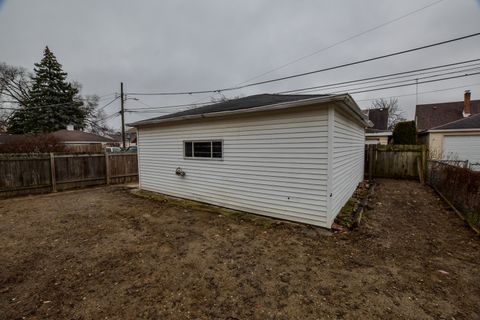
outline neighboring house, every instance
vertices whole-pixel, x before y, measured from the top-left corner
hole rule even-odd
[[[109,138],[86,132],[74,130],[72,126],[69,126],[68,129],[63,129],[43,135],[39,138],[41,140],[31,140],[36,137],[33,135],[11,134],[4,134],[0,133],[0,145],[15,144],[19,144],[24,145],[23,148],[33,149],[37,146],[45,141],[44,137],[46,138],[51,137],[55,138],[56,145],[63,145],[62,151],[67,152],[88,152],[92,153],[97,152],[103,152],[106,146],[116,145],[115,141]],[[33,152],[34,150],[28,151]]]
[[[66,152],[88,152],[92,153],[97,152],[103,152],[106,146],[116,145],[116,142],[112,139],[95,134],[81,131],[75,130],[70,126],[67,127],[69,128],[56,131],[49,134],[50,135],[57,139],[58,142],[65,145]]]
[[[369,120],[373,123],[373,127],[367,128],[366,131],[366,144],[381,144],[385,145],[389,143],[391,139],[392,135],[392,131],[388,130],[388,119],[389,115],[388,113],[388,109],[384,108],[366,109],[365,113],[368,117]]]
[[[471,94],[470,91],[466,91],[464,97],[464,101],[444,103],[416,105],[416,122],[419,133],[419,142],[428,145],[430,156],[432,159],[455,160],[467,160],[474,163],[480,162],[480,100],[470,101]]]
[[[0,145],[5,144],[16,143],[21,142],[24,137],[23,135],[16,134],[0,133]]]
[[[194,200],[243,211],[330,228],[336,216],[363,179],[365,128],[369,122],[349,94],[328,96],[324,95],[283,95],[261,94],[214,104],[138,122],[132,124],[137,130],[139,165],[139,184],[142,189]]]
[[[366,144],[378,144],[385,145],[389,144],[392,139],[392,131],[387,130],[381,131],[383,130],[372,130],[368,127],[366,130]]]

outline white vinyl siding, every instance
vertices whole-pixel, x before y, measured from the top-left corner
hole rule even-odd
[[[327,106],[316,106],[297,110],[257,113],[246,116],[227,117],[184,122],[148,127],[140,127],[138,131],[140,188],[144,189],[230,208],[284,219],[328,227],[326,192],[327,188],[328,136],[328,119]],[[220,162],[209,159],[184,159],[184,141],[197,141],[223,140],[223,157]],[[179,167],[187,174],[183,177],[175,175],[175,170]]]
[[[354,192],[359,182],[363,181],[364,167],[365,130],[363,126],[337,107],[333,114],[333,142],[332,173],[331,190],[332,194],[331,207],[329,218],[329,223],[331,223]]]
[[[443,159],[452,160],[467,160],[471,163],[480,163],[480,135],[447,136],[446,134],[443,139]]]

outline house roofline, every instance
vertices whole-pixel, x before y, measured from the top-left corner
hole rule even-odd
[[[480,132],[480,128],[469,128],[467,129],[432,129],[427,131],[421,132],[424,133],[433,133],[450,132]]]
[[[335,95],[305,99],[295,101],[278,103],[269,105],[236,110],[215,112],[181,116],[170,118],[146,120],[126,124],[129,126],[136,127],[136,128],[145,126],[189,120],[205,118],[210,118],[256,112],[280,110],[296,107],[306,106],[318,103],[341,102],[352,112],[358,116],[360,122],[366,126],[370,127],[372,124],[365,116],[357,104],[349,94],[338,94],[340,95]]]
[[[383,136],[391,136],[393,135],[392,131],[388,131],[384,132],[368,133],[364,134],[368,137]]]
[[[118,142],[113,140],[111,141],[76,141],[65,141],[59,140],[59,142],[57,143],[64,144],[93,144],[114,143],[118,143]]]

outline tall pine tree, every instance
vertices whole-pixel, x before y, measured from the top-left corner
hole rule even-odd
[[[15,111],[10,121],[9,131],[16,133],[37,133],[50,132],[66,128],[67,125],[72,124],[78,129],[85,127],[85,123],[88,116],[88,112],[84,106],[78,94],[79,89],[66,80],[67,74],[61,69],[63,68],[47,45],[44,51],[44,56],[40,63],[35,63],[34,73],[32,80],[32,85],[28,95],[28,100],[23,107]]]

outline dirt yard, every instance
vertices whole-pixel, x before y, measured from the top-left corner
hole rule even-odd
[[[347,234],[332,234],[322,229],[286,223],[274,223],[267,219],[252,220],[248,215],[221,215],[212,210],[141,198],[122,188],[112,187],[4,200],[0,200],[0,319],[329,319],[480,319],[480,241],[430,189],[415,182],[386,180],[378,185],[369,211],[360,230]]]

